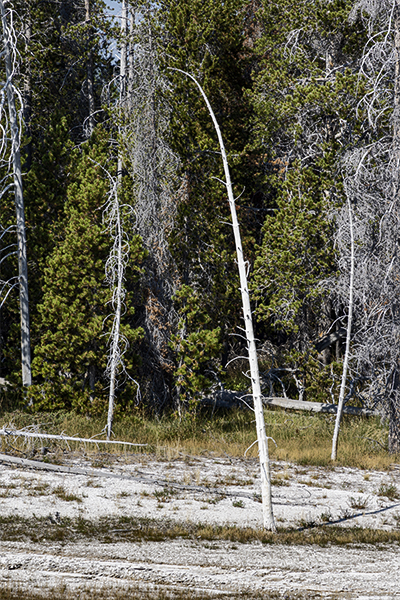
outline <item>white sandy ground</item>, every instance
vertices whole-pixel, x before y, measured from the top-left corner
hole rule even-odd
[[[252,590],[301,593],[310,598],[319,593],[323,598],[364,599],[400,599],[400,548],[394,543],[378,550],[372,546],[344,547],[289,546],[179,540],[172,541],[105,544],[99,542],[51,543],[0,542],[0,587],[8,585],[41,590],[63,585],[67,588],[119,587],[158,584],[220,592]],[[258,528],[262,525],[261,505],[254,495],[259,493],[258,469],[256,460],[193,457],[167,461],[144,455],[124,455],[103,470],[148,478],[148,484],[131,480],[50,473],[0,465],[0,515],[44,516],[55,522],[64,517],[96,518],[107,515],[166,518],[182,522],[225,524]],[[277,461],[272,465],[274,513],[278,526],[305,526],[328,521],[346,527],[357,526],[390,530],[400,528],[400,500],[391,500],[378,494],[382,486],[395,486],[400,493],[400,470],[395,469],[388,473],[339,467],[333,469],[299,467]],[[166,493],[156,479],[186,485],[200,485],[208,491],[175,490],[173,494]],[[68,463],[87,467],[92,464],[86,456],[77,456]],[[81,500],[63,500],[56,494],[57,490]],[[212,492],[216,489],[230,495],[225,497]]]

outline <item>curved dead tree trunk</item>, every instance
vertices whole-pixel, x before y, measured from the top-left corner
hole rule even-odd
[[[20,300],[21,342],[22,376],[23,386],[31,386],[30,329],[29,322],[29,306],[28,283],[27,252],[25,218],[20,150],[20,131],[15,99],[15,90],[13,84],[13,53],[15,46],[12,25],[9,21],[9,17],[12,17],[12,11],[7,14],[6,7],[7,3],[0,0],[0,7],[2,23],[3,40],[6,77],[6,87],[9,116],[9,126],[11,137],[11,156],[13,173],[17,231],[19,278]]]
[[[203,89],[196,79],[188,73],[179,69],[173,69],[189,77],[197,86],[206,103],[218,137],[224,167],[225,179],[232,219],[240,281],[243,312],[248,350],[254,407],[255,413],[261,475],[261,482],[264,528],[276,532],[276,528],[273,515],[271,487],[270,466],[268,447],[268,439],[266,435],[261,390],[256,345],[253,328],[252,314],[251,310],[247,279],[246,266],[243,253],[240,231],[231,181],[229,166],[221,132],[213,110]]]

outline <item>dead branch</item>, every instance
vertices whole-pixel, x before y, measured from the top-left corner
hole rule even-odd
[[[71,436],[48,434],[32,432],[27,432],[23,431],[4,428],[0,430],[0,436],[11,437],[19,437],[43,439],[49,439],[63,441],[71,441],[83,443],[106,444],[115,444],[132,446],[137,447],[141,447],[148,446],[148,444],[140,444],[123,441],[109,440],[97,440],[90,438],[82,438]]]

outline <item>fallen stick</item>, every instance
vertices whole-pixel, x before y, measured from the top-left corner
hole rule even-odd
[[[80,438],[72,436],[68,436],[51,434],[24,432],[25,431],[6,429],[4,428],[0,430],[0,435],[6,436],[19,437],[26,437],[42,439],[50,439],[62,441],[72,441],[88,443],[103,444],[117,444],[133,446],[137,447],[141,447],[148,446],[148,444],[144,444],[132,443],[123,441],[107,440],[98,440],[90,438]]]

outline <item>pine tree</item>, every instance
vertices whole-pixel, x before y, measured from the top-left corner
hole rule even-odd
[[[61,5],[36,1],[28,2],[17,1],[12,5],[15,10],[19,63],[15,75],[15,80],[21,91],[24,104],[24,123],[22,143],[23,182],[27,220],[28,276],[30,287],[30,305],[33,349],[36,341],[37,331],[36,307],[42,298],[43,269],[46,258],[52,251],[66,198],[67,165],[71,148],[70,140],[81,141],[85,138],[84,124],[88,116],[86,57],[91,54],[94,67],[94,97],[96,110],[101,109],[101,95],[104,87],[112,77],[111,55],[108,49],[112,27],[104,15],[104,4],[99,0],[92,0],[93,15],[90,23],[85,23],[85,5],[66,0]],[[19,330],[16,293],[17,287],[10,294],[0,313],[0,353],[1,375],[17,383],[20,361],[17,353]],[[11,193],[7,193],[1,199],[2,225],[12,224],[13,212]],[[12,255],[0,264],[0,277],[8,277],[15,272],[15,261]],[[6,236],[1,241],[6,248],[10,242]],[[100,110],[95,117],[100,121],[103,114]]]
[[[222,363],[227,362],[227,356],[241,346],[232,335],[241,320],[241,302],[235,262],[235,250],[229,222],[229,208],[226,202],[226,189],[216,178],[224,178],[216,136],[206,110],[198,93],[182,74],[170,71],[171,88],[164,94],[171,108],[171,124],[169,144],[180,160],[181,185],[177,195],[177,210],[174,228],[169,238],[170,250],[175,262],[181,286],[187,286],[200,298],[198,327],[201,327],[202,314],[207,313],[210,319],[210,330],[220,328],[223,347]],[[237,201],[246,255],[251,259],[260,224],[257,217],[260,200],[258,159],[247,149],[251,133],[251,112],[246,94],[251,86],[251,49],[246,43],[248,20],[247,3],[241,0],[195,2],[189,3],[178,0],[168,0],[161,3],[160,16],[162,23],[160,30],[161,42],[165,45],[164,66],[181,69],[196,76],[207,94],[223,133],[233,174],[235,191],[238,197],[244,191],[243,197]],[[192,322],[196,330],[196,324],[194,315]]]
[[[256,294],[258,320],[267,327],[264,334],[272,336],[278,346],[285,348],[284,357],[279,366],[289,369],[297,379],[299,392],[312,382],[306,378],[321,378],[321,365],[315,362],[314,343],[331,328],[342,307],[334,305],[328,286],[320,285],[335,273],[334,234],[335,225],[329,215],[335,206],[343,204],[344,198],[340,166],[344,147],[356,138],[360,130],[360,124],[356,116],[356,106],[361,94],[357,72],[352,69],[353,60],[360,55],[359,40],[365,37],[365,28],[357,21],[349,23],[351,3],[345,0],[294,4],[281,0],[275,4],[264,2],[261,14],[262,35],[258,45],[259,73],[253,98],[256,115],[257,142],[265,149],[265,171],[275,202],[274,210],[267,216],[263,228],[263,240],[258,250],[253,279],[253,288]],[[332,360],[327,350],[322,358],[325,365]],[[324,389],[323,394],[329,393],[325,382]]]
[[[71,172],[68,187],[64,221],[65,233],[49,258],[45,270],[43,301],[38,308],[42,333],[40,343],[36,349],[33,363],[34,375],[39,383],[33,387],[32,396],[35,408],[47,409],[68,408],[89,412],[104,411],[107,403],[106,382],[104,376],[107,360],[107,318],[109,311],[110,290],[105,284],[105,263],[108,256],[110,242],[102,221],[102,209],[108,190],[108,183],[101,166],[107,159],[107,143],[104,135],[100,131],[71,156]],[[126,365],[131,371],[136,360],[132,346],[141,339],[141,330],[132,327],[132,307],[125,316],[122,331],[131,346],[126,358]],[[139,239],[135,238],[131,248],[131,269],[135,270],[137,265],[143,259],[143,251]]]

